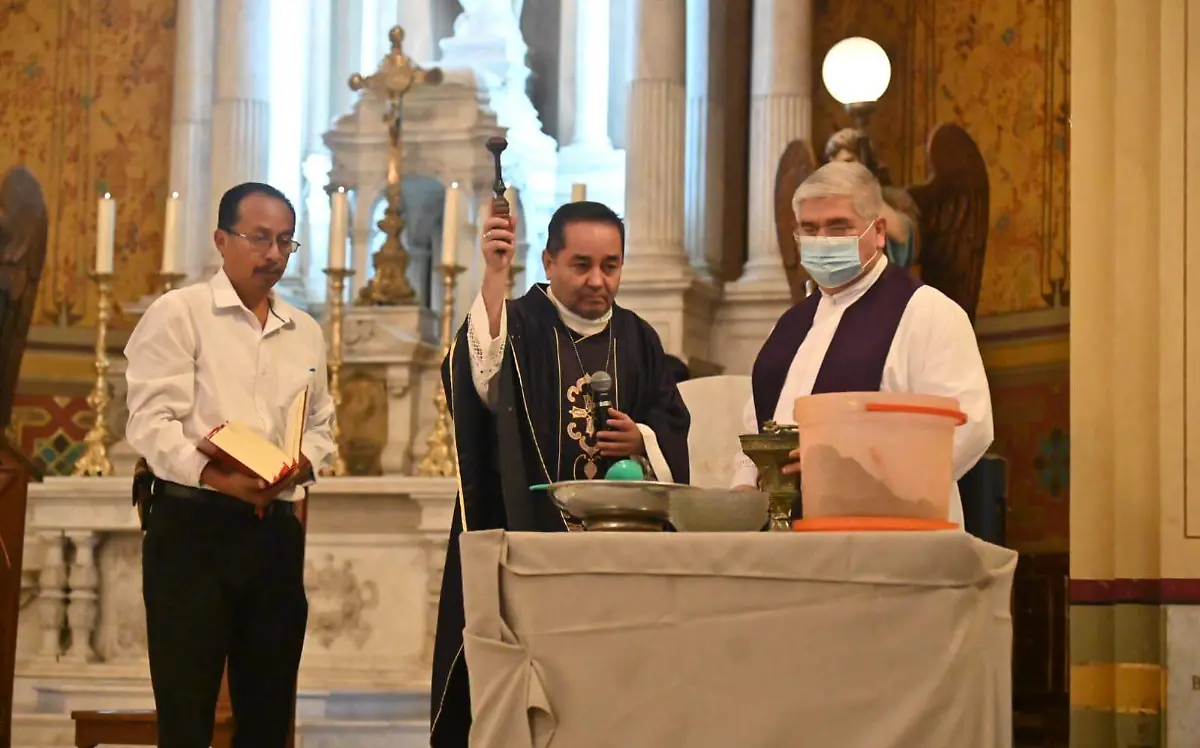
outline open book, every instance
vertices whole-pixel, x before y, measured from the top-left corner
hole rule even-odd
[[[270,485],[274,485],[292,475],[299,467],[302,438],[306,427],[308,412],[309,389],[305,388],[295,398],[289,408],[284,442],[282,446],[273,443],[247,426],[236,421],[227,421],[214,429],[197,445],[200,452],[230,470],[260,478]]]

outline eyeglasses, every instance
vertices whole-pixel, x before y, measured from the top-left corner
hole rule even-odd
[[[232,231],[226,230],[226,233],[246,240],[256,253],[264,255],[268,253],[273,245],[277,245],[281,254],[286,258],[300,249],[300,243],[290,239],[277,239],[267,236],[250,236]]]

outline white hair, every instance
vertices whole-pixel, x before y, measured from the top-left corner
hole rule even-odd
[[[883,208],[883,200],[880,184],[868,168],[857,162],[832,161],[813,172],[795,191],[792,201],[793,213],[799,216],[802,203],[808,199],[844,197],[850,198],[855,211],[862,219],[873,220],[879,216]]]

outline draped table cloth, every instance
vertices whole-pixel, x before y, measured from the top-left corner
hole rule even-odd
[[[495,530],[464,534],[461,542],[466,620],[464,652],[470,676],[473,722],[470,745],[489,748],[1007,748],[1011,745],[1011,587],[1018,554],[958,532],[761,533],[511,533]]]

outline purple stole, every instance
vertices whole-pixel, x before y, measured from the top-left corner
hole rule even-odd
[[[885,364],[894,337],[908,302],[920,284],[904,269],[889,263],[875,283],[843,313],[819,370],[811,393],[879,391]],[[815,293],[784,313],[759,352],[752,370],[752,394],[760,432],[765,422],[772,420],[791,364],[812,326],[821,297],[821,293]]]

